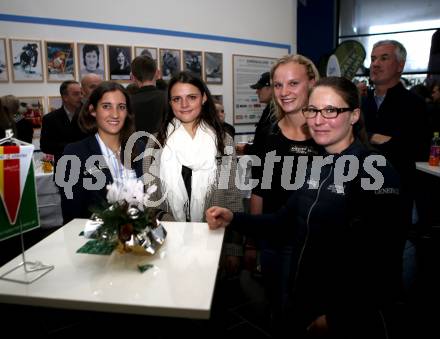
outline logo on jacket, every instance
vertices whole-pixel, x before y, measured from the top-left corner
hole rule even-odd
[[[344,185],[343,187],[343,185],[331,184],[326,188],[333,193],[345,195]]]

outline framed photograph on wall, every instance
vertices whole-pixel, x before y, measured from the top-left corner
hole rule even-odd
[[[37,40],[9,39],[10,44],[11,68],[12,80],[15,82],[43,82],[43,65],[42,58],[41,41]]]
[[[18,97],[19,101],[20,109],[23,113],[22,114],[24,118],[32,122],[34,129],[41,128],[42,118],[44,114],[44,97]]]
[[[9,74],[7,57],[6,48],[6,39],[2,38],[0,38],[0,82],[8,82],[9,78]]]
[[[223,84],[223,57],[222,53],[208,52],[204,52],[204,79],[207,84]]]
[[[202,79],[202,52],[200,51],[189,51],[185,50],[181,53],[183,53],[183,70],[186,71],[190,72],[192,75]]]
[[[58,109],[62,106],[62,101],[61,96],[49,96],[48,99],[47,112],[45,113],[48,113]]]
[[[135,57],[142,55],[144,55],[148,56],[157,61],[158,59],[158,52],[157,48],[151,47],[135,46],[134,49],[134,53]]]
[[[105,53],[103,44],[89,43],[77,43],[78,66],[79,72],[79,80],[81,81],[84,76],[88,74],[94,73],[101,77],[102,80],[105,80]]]
[[[276,59],[272,58],[252,56],[237,55],[233,55],[233,108],[234,124],[253,124],[258,122],[265,107],[265,104],[260,103],[255,89],[250,88],[250,86],[256,83],[264,72],[269,72]]]
[[[46,51],[46,62],[47,82],[60,82],[68,80],[75,80],[75,57],[74,42],[53,42],[45,41]]]
[[[130,77],[132,57],[132,48],[129,46],[122,46],[108,45],[108,63],[109,75],[108,79],[111,80],[125,81],[126,82],[130,81]]]
[[[175,75],[181,71],[181,51],[176,49],[162,49],[161,47],[159,54],[160,63],[160,68],[162,76],[162,79],[167,81],[171,79]]]

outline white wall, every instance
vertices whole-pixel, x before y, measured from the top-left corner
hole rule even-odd
[[[209,85],[213,94],[223,94],[227,121],[232,122],[232,55],[237,54],[276,58],[288,53],[289,46],[292,52],[296,52],[296,0],[163,0],[127,0],[115,3],[107,0],[38,0],[1,0],[0,5],[0,37],[58,41],[91,42],[108,44],[139,45],[163,48],[171,48],[217,52],[223,53],[223,85]],[[18,96],[51,96],[58,95],[59,83],[13,83],[10,79],[10,83],[0,83],[0,95],[11,94]],[[60,25],[30,23],[16,22],[19,18],[14,16],[30,17],[34,23],[38,18],[60,19]],[[79,22],[84,22],[84,27],[96,23],[100,24],[121,25],[121,30],[108,30],[77,27]],[[134,27],[167,30],[164,34],[128,32],[126,30]],[[235,125],[238,132],[253,131],[253,125]],[[185,37],[176,36],[174,32],[191,33]],[[228,38],[245,40],[228,42]],[[64,20],[72,20],[72,26],[68,26],[69,22]],[[5,17],[12,14],[13,18]]]

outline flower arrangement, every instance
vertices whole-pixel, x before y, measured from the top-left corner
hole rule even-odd
[[[158,225],[155,218],[156,210],[148,207],[147,208],[151,194],[155,192],[157,187],[153,185],[144,194],[144,187],[142,181],[135,179],[129,179],[122,182],[115,182],[107,186],[107,205],[103,209],[94,211],[92,218],[88,226],[94,228],[93,232],[88,232],[100,241],[109,244],[113,244],[121,252],[136,252],[154,254],[159,246],[163,243],[166,237],[166,231],[162,225]]]

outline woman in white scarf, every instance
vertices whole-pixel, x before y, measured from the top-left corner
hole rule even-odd
[[[144,172],[149,179],[145,186],[156,184],[159,188],[151,199],[163,200],[159,207],[166,212],[162,219],[169,220],[200,222],[205,220],[205,210],[211,206],[218,204],[236,211],[242,211],[242,199],[241,194],[235,184],[236,168],[236,161],[234,145],[232,137],[225,132],[217,115],[213,99],[206,85],[203,81],[187,72],[181,72],[170,80],[168,87],[169,110],[164,122],[157,135],[157,140],[162,151],[154,156],[147,156],[144,161]],[[235,250],[235,254],[242,254],[241,237],[227,234],[225,240],[225,246]],[[226,184],[219,185],[219,179],[220,171],[224,172],[226,167],[229,171],[229,176]],[[147,150],[159,148],[154,138],[150,138],[147,143]],[[231,243],[240,244],[236,246]]]

